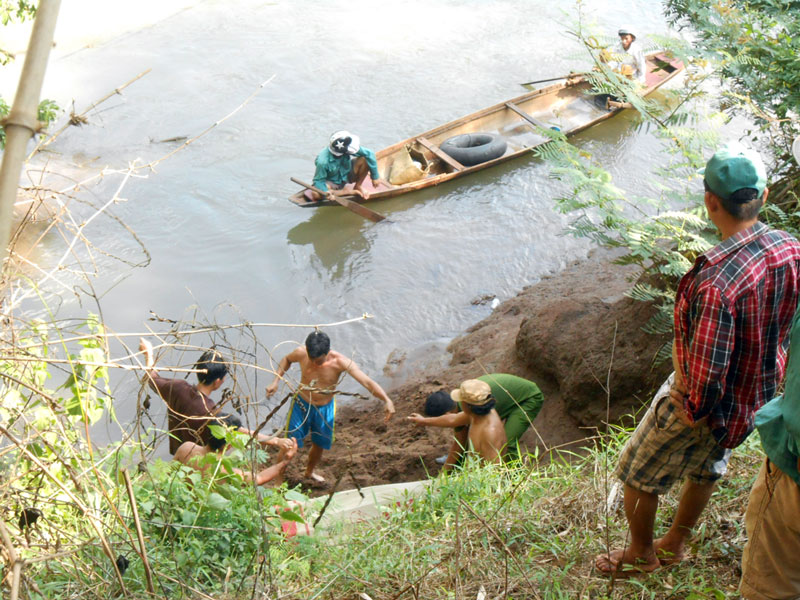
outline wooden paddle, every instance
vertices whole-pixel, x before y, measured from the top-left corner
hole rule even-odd
[[[343,197],[333,195],[334,200],[341,205],[355,213],[376,223],[385,220],[385,216],[372,210],[367,207]],[[315,192],[319,194],[324,198],[327,198],[328,194],[312,185],[291,177],[290,179],[295,183]]]
[[[568,84],[572,83],[573,84],[577,83],[582,80],[580,74],[576,73],[570,73],[569,75],[560,77],[539,80],[522,83],[519,85],[525,86],[548,82],[563,80],[568,80]]]
[[[545,79],[538,80],[522,83],[519,85],[525,86],[537,84],[542,83],[562,80],[567,78],[567,76],[562,76],[560,77]]]

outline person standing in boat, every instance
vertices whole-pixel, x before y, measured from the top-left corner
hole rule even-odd
[[[614,70],[632,79],[643,86],[646,86],[646,75],[647,71],[644,53],[639,42],[636,41],[636,36],[629,28],[623,28],[618,30],[619,43],[611,53],[604,52],[601,56],[601,59],[608,63]]]
[[[287,372],[293,363],[300,363],[301,381],[293,399],[287,420],[287,436],[294,438],[299,447],[303,447],[305,438],[310,433],[312,442],[304,478],[320,483],[326,481],[315,470],[324,450],[330,450],[334,437],[335,396],[337,386],[343,374],[349,374],[375,397],[383,401],[385,406],[385,423],[389,421],[395,413],[393,402],[379,384],[366,375],[352,359],[330,349],[330,338],[325,332],[315,331],[308,335],[303,346],[299,346],[280,360],[273,382],[265,389],[268,397],[276,392],[283,375]]]
[[[315,172],[312,184],[319,190],[327,193],[330,200],[335,195],[343,196],[355,194],[365,199],[369,196],[363,189],[363,185],[369,175],[375,190],[382,182],[380,176],[375,153],[369,149],[360,145],[359,136],[343,130],[335,132],[331,135],[328,146],[319,153],[315,160]],[[322,196],[314,191],[308,191],[313,201],[322,201]],[[353,191],[344,189],[347,183],[354,183]]]

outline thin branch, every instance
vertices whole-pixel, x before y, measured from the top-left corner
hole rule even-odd
[[[138,80],[151,71],[149,67],[126,83],[116,88],[105,96],[91,104],[83,113],[76,115],[73,112],[65,124],[51,136],[36,146],[32,152],[28,155],[27,160],[30,160],[34,155],[42,150],[51,143],[70,126],[86,122],[85,118],[88,113],[99,105],[115,95],[121,94],[122,90]]]

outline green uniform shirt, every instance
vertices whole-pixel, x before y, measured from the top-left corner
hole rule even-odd
[[[508,374],[491,374],[478,377],[477,379],[486,383],[490,386],[492,395],[496,401],[495,409],[503,421],[507,421],[515,412],[521,410],[533,421],[542,407],[543,401],[543,394],[535,383],[520,377]]]
[[[759,432],[763,448],[769,459],[784,473],[800,485],[800,474],[797,461],[800,456],[800,310],[794,314],[790,335],[789,357],[787,362],[784,394],[773,399],[755,413],[755,425]]]
[[[507,440],[507,455],[515,456],[519,438],[524,434],[538,414],[543,404],[543,394],[534,382],[509,374],[489,374],[476,378],[490,385],[492,395],[496,401],[495,408],[500,418],[504,421]],[[456,427],[456,431],[463,430],[463,427]]]

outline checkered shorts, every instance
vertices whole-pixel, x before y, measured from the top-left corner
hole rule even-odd
[[[677,481],[687,478],[699,484],[706,484],[718,480],[725,474],[731,451],[718,445],[709,428],[702,424],[695,428],[688,427],[675,416],[675,408],[669,400],[669,389],[675,375],[671,375],[658,391],[647,411],[623,449],[614,474],[624,483],[640,491],[656,494],[663,494]]]

